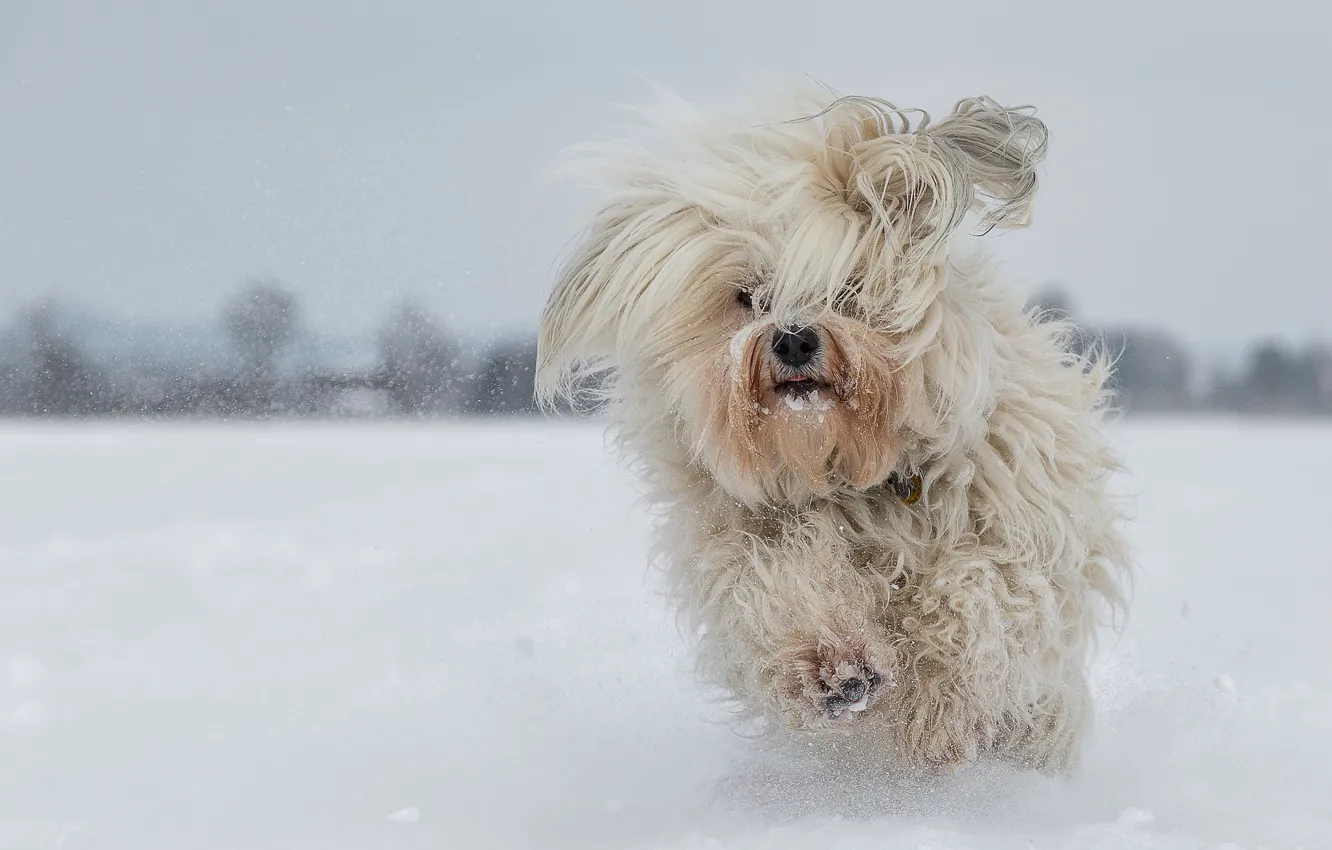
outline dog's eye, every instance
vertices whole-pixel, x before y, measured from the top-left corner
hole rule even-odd
[[[736,301],[743,307],[748,310],[753,310],[753,301],[751,292],[742,289],[737,291],[736,296]]]

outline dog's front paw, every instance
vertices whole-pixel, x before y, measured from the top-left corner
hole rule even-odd
[[[851,721],[859,714],[873,707],[885,689],[893,684],[890,647],[873,645],[861,637],[855,640],[835,640],[799,641],[778,656],[775,686],[785,714],[799,727],[814,727]]]
[[[848,661],[842,661],[830,670],[822,671],[814,694],[809,695],[829,720],[851,720],[855,714],[868,709],[871,700],[877,698],[884,683],[884,675],[872,668]]]

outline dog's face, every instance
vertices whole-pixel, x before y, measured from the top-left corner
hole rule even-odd
[[[981,227],[1024,225],[1045,143],[1045,127],[1025,111],[1005,110],[987,99],[964,101],[942,122],[911,127],[904,113],[879,100],[842,99],[798,105],[775,121],[719,126],[694,114],[666,127],[677,132],[675,147],[611,146],[602,150],[612,192],[583,243],[567,263],[541,321],[539,386],[547,398],[565,392],[579,373],[612,366],[618,374],[613,393],[631,427],[671,434],[726,490],[747,503],[800,501],[843,488],[864,489],[882,483],[897,465],[913,407],[930,406],[931,376],[920,372],[922,346],[948,317],[937,308],[947,281],[947,241],[972,209],[982,210]]]

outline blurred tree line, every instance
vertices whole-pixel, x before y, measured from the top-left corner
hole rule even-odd
[[[224,418],[377,416],[394,417],[525,415],[536,413],[533,398],[536,351],[535,338],[503,336],[478,348],[465,346],[426,310],[408,301],[396,305],[374,334],[374,362],[350,368],[334,368],[316,363],[291,364],[289,351],[302,334],[299,305],[290,291],[270,280],[255,280],[236,293],[220,317],[219,328],[228,345],[228,356],[198,363],[152,351],[107,357],[93,350],[63,307],[49,300],[29,307],[7,327],[0,327],[0,415],[63,417],[130,416],[185,416]]]
[[[1041,318],[1071,320],[1078,325],[1070,346],[1083,355],[1093,350],[1105,351],[1114,363],[1112,383],[1116,407],[1129,414],[1211,411],[1258,415],[1332,415],[1332,349],[1315,343],[1298,350],[1275,342],[1264,342],[1249,349],[1240,368],[1215,368],[1206,372],[1198,368],[1196,359],[1182,342],[1163,329],[1137,326],[1099,326],[1078,322],[1066,291],[1052,287],[1036,295],[1027,306]]]
[[[297,358],[293,350],[312,337],[303,329],[299,305],[291,292],[272,280],[253,280],[236,293],[218,318],[216,336],[226,342],[219,356],[193,356],[156,347],[122,347],[113,353],[101,352],[65,307],[50,301],[32,305],[0,330],[0,415],[63,417],[118,416],[240,418],[292,416],[357,417],[519,416],[532,414],[536,345],[534,336],[501,336],[476,346],[465,343],[428,311],[410,301],[397,304],[383,319],[373,337],[372,355],[353,365],[335,366],[334,358],[316,348]],[[1196,357],[1173,335],[1158,328],[1079,325],[1069,345],[1083,353],[1098,347],[1114,359],[1116,406],[1130,414],[1219,411],[1247,414],[1332,415],[1332,349],[1315,345],[1296,350],[1270,341],[1253,347],[1238,367],[1201,371]],[[1077,319],[1065,292],[1053,287],[1035,297],[1028,306],[1042,318]]]

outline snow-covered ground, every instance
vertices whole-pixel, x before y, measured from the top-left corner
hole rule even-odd
[[[816,747],[767,747],[735,735],[693,681],[672,620],[644,568],[648,516],[595,426],[561,423],[410,426],[0,426],[0,848],[264,848],[629,847],[658,848],[1097,848],[1332,847],[1332,498],[1332,427],[1141,421],[1116,426],[1140,500],[1133,536],[1143,569],[1127,633],[1108,640],[1096,675],[1101,717],[1081,775],[1065,783],[983,765],[961,775],[930,779],[873,775],[852,762],[822,759]]]

